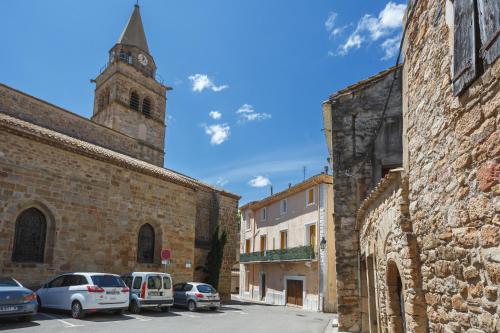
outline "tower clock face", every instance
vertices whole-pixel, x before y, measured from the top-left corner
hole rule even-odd
[[[146,66],[148,64],[148,60],[146,56],[144,54],[140,53],[138,56],[138,59],[140,63],[144,66]]]

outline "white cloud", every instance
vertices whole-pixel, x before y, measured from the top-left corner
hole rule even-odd
[[[217,185],[222,187],[226,185],[229,181],[228,180],[221,177],[219,177],[216,182]]]
[[[248,184],[253,187],[264,187],[270,185],[271,185],[271,181],[267,177],[259,175],[249,181]]]
[[[339,55],[343,56],[347,54],[353,49],[359,49],[364,43],[375,42],[382,38],[386,38],[379,45],[385,53],[384,59],[388,59],[397,53],[396,45],[399,47],[397,38],[401,38],[399,32],[402,26],[402,21],[406,6],[405,4],[396,4],[390,0],[379,14],[377,18],[367,13],[359,20],[355,29],[344,42],[338,47],[337,52],[329,52],[330,55]]]
[[[397,56],[399,49],[401,38],[401,34],[399,34],[395,36],[396,37],[386,39],[381,45],[382,49],[385,51],[385,56],[381,59],[385,60],[389,59],[395,56]]]
[[[217,145],[221,144],[229,138],[230,132],[230,128],[227,124],[223,123],[225,124],[219,124],[209,125],[211,126],[204,125],[205,133],[211,137],[210,141],[212,145]]]
[[[201,92],[206,89],[210,89],[215,92],[218,92],[223,90],[229,87],[228,85],[218,85],[220,86],[215,85],[213,81],[205,74],[193,74],[195,75],[191,75],[187,78],[192,82],[192,90],[195,92]]]
[[[327,31],[331,32],[333,29],[335,25],[335,21],[338,15],[337,13],[333,12],[332,11],[329,15],[329,16],[325,22],[325,27]]]
[[[253,106],[249,104],[243,104],[236,112],[237,114],[246,113],[250,113],[254,112]]]
[[[210,111],[209,114],[210,117],[215,120],[220,119],[222,115],[219,111]]]
[[[238,123],[241,124],[247,122],[255,121],[259,121],[269,119],[272,117],[271,114],[265,113],[261,113],[255,112],[255,111],[252,105],[248,104],[243,104],[236,112],[236,114],[239,114],[239,118]]]

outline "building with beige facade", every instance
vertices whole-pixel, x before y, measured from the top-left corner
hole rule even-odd
[[[336,311],[335,265],[329,264],[335,262],[335,250],[333,220],[333,199],[332,176],[325,174],[319,174],[285,190],[258,201],[251,202],[241,207],[240,264],[240,298],[261,301],[271,304],[296,306],[309,310],[331,312]]]
[[[168,268],[175,282],[203,280],[203,273],[195,268],[205,264],[214,229],[218,226],[228,234],[218,288],[223,297],[229,297],[231,282],[231,267],[235,264],[238,246],[237,217],[239,196],[217,188],[164,167],[166,95],[170,88],[157,79],[155,62],[149,50],[137,4],[129,21],[120,37],[109,52],[109,60],[95,80],[94,112],[90,120],[0,83],[0,275],[12,276],[28,286],[35,288],[54,275],[72,271],[100,271],[120,274],[129,271],[163,271],[160,255],[161,249],[170,249],[172,254],[171,264]]]

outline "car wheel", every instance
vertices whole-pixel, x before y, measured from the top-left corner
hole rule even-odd
[[[191,301],[188,302],[187,307],[188,305],[188,310],[192,312],[195,311],[196,311],[196,306],[195,302],[191,300]]]
[[[138,304],[137,301],[132,301],[129,307],[130,312],[135,314],[139,314],[141,311],[141,309]]]
[[[79,319],[83,318],[85,315],[80,302],[79,301],[75,301],[72,303],[71,310],[71,314],[72,318]]]
[[[212,311],[215,311],[219,308],[215,307],[210,307],[211,312]]]
[[[161,307],[161,311],[164,312],[169,312],[170,311],[170,307],[166,306],[168,307]]]
[[[19,317],[19,320],[22,322],[29,322],[33,319],[32,318],[31,316],[21,316],[23,317]]]
[[[119,309],[112,312],[116,315],[123,315],[124,311],[123,309]]]

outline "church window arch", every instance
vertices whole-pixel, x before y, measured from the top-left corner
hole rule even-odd
[[[23,211],[18,217],[16,221],[15,228],[14,244],[12,254],[12,262],[34,262],[43,263],[47,230],[47,221],[45,216],[39,209],[32,207]]]
[[[150,224],[146,223],[146,224],[142,225],[139,230],[138,237],[138,244],[137,261],[140,263],[153,263],[154,259],[155,237],[155,233],[154,229]]]
[[[127,61],[127,56],[125,52],[126,51],[120,50],[119,55],[120,60],[125,61]]]
[[[149,116],[151,115],[151,101],[149,97],[145,97],[143,100],[142,107],[142,111],[144,115]]]
[[[137,92],[136,91],[132,91],[130,95],[130,99],[129,104],[130,108],[136,111],[139,111],[139,96]]]

